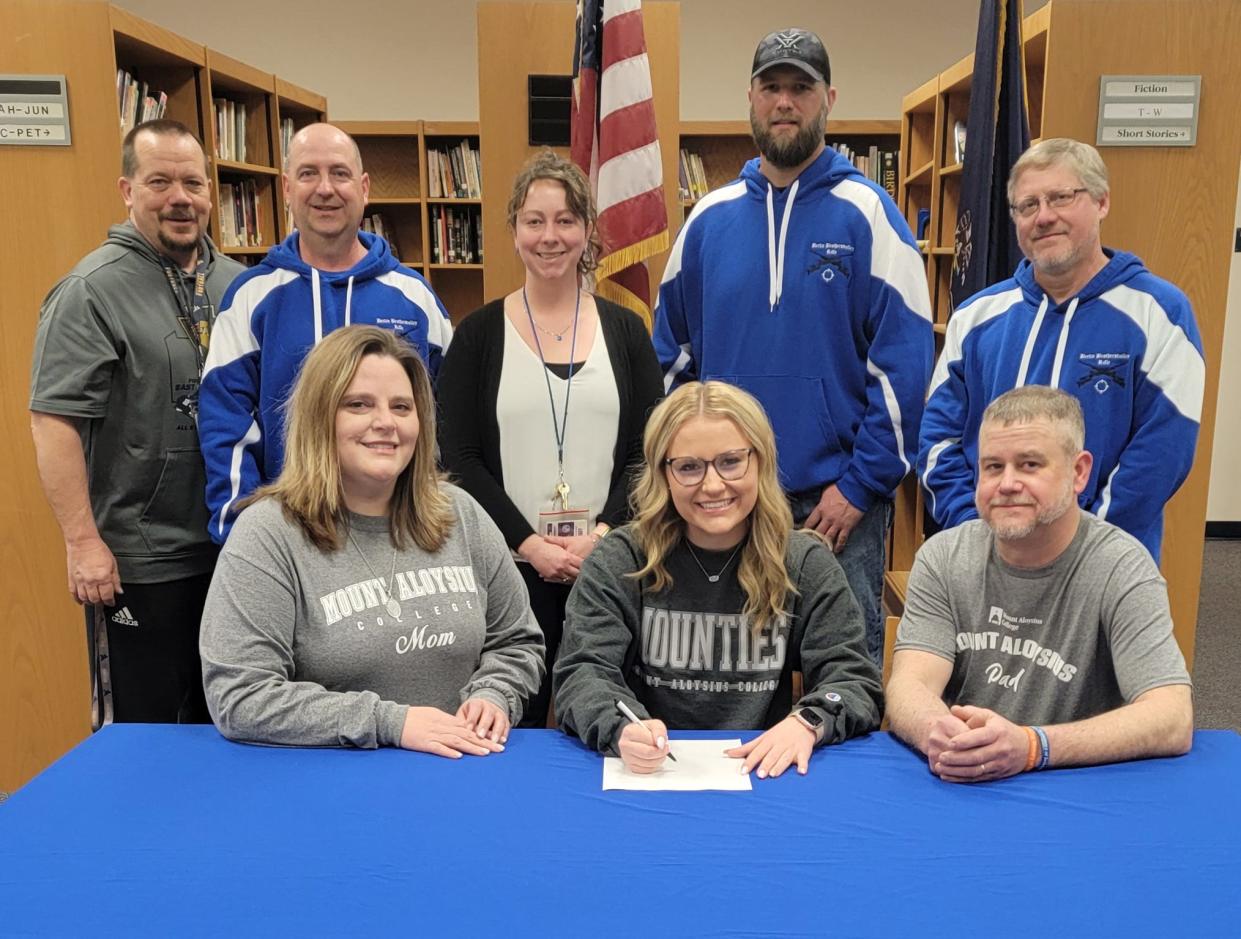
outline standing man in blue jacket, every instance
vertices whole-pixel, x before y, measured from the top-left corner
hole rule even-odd
[[[1148,271],[1136,255],[1102,247],[1100,227],[1111,206],[1107,170],[1098,152],[1086,143],[1055,137],[1028,149],[1014,165],[1006,188],[1019,244],[1025,257],[1012,277],[977,294],[958,309],[948,323],[943,352],[936,367],[921,430],[918,464],[930,511],[943,528],[979,517],[973,499],[977,477],[979,425],[987,405],[1009,389],[1031,384],[1061,388],[1079,400],[1085,417],[1085,448],[1094,456],[1090,477],[1079,497],[1080,506],[1135,536],[1159,561],[1164,505],[1185,479],[1193,463],[1205,378],[1202,344],[1189,301],[1179,289]]]
[[[882,657],[881,591],[885,557],[884,542],[894,491],[914,463],[923,399],[934,355],[926,272],[910,231],[891,199],[825,143],[826,118],[835,101],[827,53],[819,37],[804,29],[788,29],[765,36],[755,52],[749,92],[751,129],[761,157],[747,162],[738,179],[702,198],[682,228],[669,258],[658,296],[654,339],[668,390],[685,381],[716,379],[739,385],[759,398],[776,429],[781,475],[797,523],[821,532],[831,542],[866,619],[869,652],[878,663]]]
[[[223,543],[236,516],[238,501],[278,475],[283,463],[283,407],[306,353],[329,332],[354,322],[391,329],[419,350],[433,378],[452,335],[448,314],[424,278],[399,263],[383,238],[359,230],[370,187],[355,140],[330,124],[312,124],[294,134],[286,154],[282,183],[297,231],[268,252],[264,260],[235,280],[224,297],[204,372],[200,397],[199,430],[207,472],[207,501],[211,516],[209,531],[215,542]]]

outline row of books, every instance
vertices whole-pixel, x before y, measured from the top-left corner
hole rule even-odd
[[[220,184],[220,205],[221,225],[220,242],[222,247],[250,247],[264,244],[262,233],[264,217],[262,202],[258,196],[256,182],[246,179],[238,182],[228,182]]]
[[[481,164],[479,151],[463,139],[458,145],[444,150],[427,149],[429,193],[431,198],[481,198]]]
[[[296,131],[293,118],[281,118],[280,127],[281,146],[280,153],[281,161],[288,153],[291,140]],[[284,210],[285,220],[285,230],[291,232],[294,228],[290,204],[286,201]]]
[[[215,156],[223,160],[247,163],[246,132],[247,110],[244,104],[220,97],[213,99],[215,119]]]
[[[388,243],[394,256],[400,259],[404,259],[399,246],[395,230],[390,221],[383,213],[376,212],[363,218],[362,224],[362,230],[383,237]]]
[[[137,125],[164,117],[167,104],[167,95],[163,92],[157,92],[145,83],[137,80],[125,69],[117,69],[116,85],[121,133],[126,134]]]
[[[696,200],[706,195],[710,189],[701,158],[698,154],[682,148],[680,154],[678,186],[679,190],[679,198]]]
[[[478,264],[483,262],[483,251],[481,221],[481,214],[476,207],[459,207],[440,205],[431,205],[429,218],[431,241],[431,264],[450,263]]]
[[[868,179],[883,187],[890,197],[895,200],[897,196],[897,179],[898,155],[896,151],[883,150],[873,145],[863,151],[857,151],[842,143],[837,143],[830,146],[851,161],[856,168]]]

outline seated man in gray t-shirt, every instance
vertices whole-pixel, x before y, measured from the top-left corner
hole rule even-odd
[[[931,771],[948,782],[988,781],[1047,766],[1087,765],[1188,752],[1193,728],[1191,682],[1173,634],[1166,585],[1148,552],[1130,534],[1078,508],[1077,499],[1089,478],[1092,458],[1082,447],[1085,432],[1079,402],[1061,390],[1029,385],[1001,395],[985,410],[980,430],[976,501],[981,518],[931,537],[915,557],[886,695],[892,731],[926,755]]]

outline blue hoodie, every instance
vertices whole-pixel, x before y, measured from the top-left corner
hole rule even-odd
[[[368,252],[354,267],[342,272],[321,272],[301,260],[298,233],[294,233],[269,251],[264,260],[235,279],[224,296],[212,334],[200,390],[199,436],[207,474],[207,501],[211,516],[209,530],[213,539],[222,544],[236,516],[236,502],[280,474],[284,451],[284,406],[305,356],[325,335],[346,324],[370,324],[393,330],[417,349],[434,377],[452,336],[449,316],[423,277],[398,263],[384,239],[362,231],[358,236]]]
[[[933,337],[925,269],[910,231],[890,198],[835,151],[827,149],[787,189],[775,189],[760,171],[757,158],[746,163],[740,178],[703,198],[682,228],[671,253],[658,295],[654,340],[668,390],[685,381],[715,379],[735,384],[754,394],[764,406],[776,432],[782,484],[790,491],[820,489],[834,482],[848,501],[863,511],[880,499],[889,499],[912,466],[925,390],[933,360]]]
[[[1138,538],[1158,562],[1164,505],[1187,476],[1194,457],[1206,373],[1201,341],[1189,301],[1180,290],[1149,272],[1135,255],[1105,249],[1110,261],[1072,299],[1058,305],[1039,287],[1028,259],[1021,262],[1013,277],[974,296],[956,311],[948,324],[944,348],[934,373],[921,431],[918,467],[933,517],[945,528],[979,516],[974,504],[979,428],[985,406],[1006,391],[1027,384],[1051,385],[1074,395],[1082,405],[1085,421],[1085,448],[1094,456],[1090,478],[1079,498],[1080,505]]]

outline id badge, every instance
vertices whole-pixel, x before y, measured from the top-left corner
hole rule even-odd
[[[546,537],[564,537],[585,536],[588,530],[589,518],[589,510],[584,508],[552,511],[540,511],[539,516],[539,528],[540,534]]]

